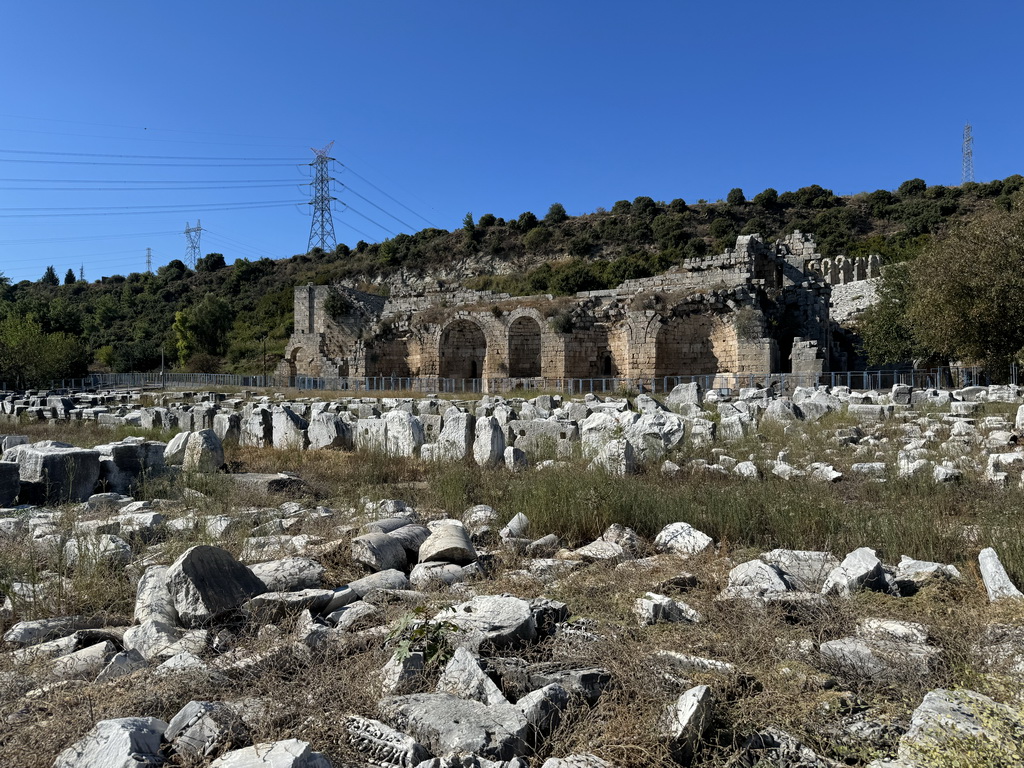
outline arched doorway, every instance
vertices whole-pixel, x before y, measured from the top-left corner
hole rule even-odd
[[[541,377],[541,331],[539,323],[533,318],[528,316],[521,316],[511,323],[509,327],[509,376],[515,378]]]
[[[735,347],[735,331],[719,315],[691,313],[670,318],[665,322],[657,333],[655,349],[655,376],[715,374],[721,370],[728,370],[728,366],[722,366],[722,358],[731,358],[728,347],[730,336]]]
[[[467,320],[456,320],[444,329],[440,337],[439,354],[439,373],[442,378],[465,379],[475,379],[482,378],[487,346],[483,332],[477,324]]]

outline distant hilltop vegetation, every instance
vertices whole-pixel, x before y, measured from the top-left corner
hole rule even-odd
[[[617,286],[626,281],[657,275],[686,259],[725,252],[742,235],[757,233],[769,244],[798,230],[814,233],[822,257],[881,255],[883,262],[910,261],[952,223],[1020,206],[1024,177],[1015,175],[1003,180],[947,188],[913,178],[894,191],[880,190],[843,197],[817,185],[781,193],[769,188],[749,198],[737,187],[722,201],[656,201],[649,197],[617,201],[608,209],[571,217],[560,203],[553,203],[542,217],[527,211],[513,218],[467,213],[461,228],[451,231],[431,228],[372,244],[340,245],[332,252],[314,251],[288,258],[251,261],[213,252],[198,260],[194,270],[176,259],[153,273],[114,275],[89,283],[49,267],[39,281],[4,286],[0,327],[0,380],[27,385],[84,373],[86,368],[121,371],[173,368],[211,372],[259,373],[277,367],[293,329],[293,296],[295,286],[340,283],[378,296],[458,287],[517,295],[565,295]],[[45,339],[56,352],[43,361],[33,360]]]

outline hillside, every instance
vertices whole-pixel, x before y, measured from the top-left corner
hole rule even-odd
[[[613,286],[627,279],[656,274],[687,257],[722,251],[733,244],[737,235],[758,232],[770,241],[796,229],[814,233],[823,255],[880,253],[889,261],[911,260],[933,236],[954,221],[1018,205],[1024,178],[1018,174],[1001,181],[956,187],[928,186],[920,179],[909,180],[894,191],[880,190],[842,198],[816,185],[780,194],[770,188],[749,199],[737,188],[722,202],[657,202],[647,196],[614,203],[611,208],[571,218],[557,202],[542,219],[528,211],[508,221],[490,214],[466,217],[463,228],[450,232],[433,228],[374,244],[340,245],[332,254],[315,250],[286,259],[237,260],[229,266],[223,254],[207,254],[192,271],[176,260],[152,274],[113,275],[91,283],[59,284],[51,269],[42,280],[4,287],[0,310],[7,318],[36,320],[38,333],[65,333],[84,344],[75,364],[64,365],[64,375],[80,374],[87,359],[97,368],[121,371],[158,369],[162,351],[168,366],[196,370],[256,373],[277,363],[292,329],[292,293],[295,285],[342,282],[378,293],[421,290],[428,285],[456,284],[517,294],[552,293],[558,295]],[[0,377],[13,376],[6,367],[17,363],[10,324],[0,326]]]

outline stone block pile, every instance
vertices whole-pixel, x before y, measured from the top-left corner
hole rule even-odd
[[[239,768],[264,765],[323,768],[344,764],[428,768],[451,765],[525,768],[561,723],[577,721],[618,683],[612,669],[572,661],[590,644],[608,642],[604,634],[622,630],[573,618],[573,606],[545,596],[591,574],[630,573],[630,584],[648,583],[633,594],[632,613],[639,631],[655,633],[666,625],[712,625],[730,612],[779,611],[791,624],[820,626],[832,639],[778,643],[781,656],[810,669],[830,686],[894,683],[936,671],[947,653],[929,625],[866,615],[844,635],[833,626],[836,608],[862,591],[874,591],[894,601],[912,599],[921,589],[948,590],[965,579],[954,565],[902,558],[899,563],[884,562],[868,547],[845,553],[775,549],[738,563],[711,537],[682,520],[667,525],[650,541],[617,524],[590,543],[568,542],[534,527],[522,513],[509,519],[487,506],[470,507],[460,518],[429,518],[401,500],[364,501],[359,509],[335,510],[287,500],[277,508],[204,516],[180,502],[140,502],[106,493],[76,507],[19,509],[0,536],[31,547],[62,543],[89,558],[112,558],[138,576],[134,614],[126,623],[75,615],[23,620],[21,613],[44,613],[55,584],[13,585],[3,608],[8,660],[39,687],[24,693],[29,702],[56,685],[78,685],[98,698],[128,676],[158,685],[169,676],[205,674],[231,682],[278,663],[297,669],[320,663],[325,654],[379,647],[391,656],[365,683],[374,691],[376,710],[346,714],[344,744],[313,744],[297,739],[253,743],[252,719],[264,706],[248,697],[190,701],[168,723],[143,712],[100,722],[54,757],[54,768],[192,764]],[[647,663],[678,688],[659,719],[646,724],[675,758],[686,763],[716,726],[715,713],[747,673],[741,660],[661,649],[652,633]],[[951,726],[983,739],[985,725],[969,718],[972,702],[1017,716],[1015,711],[973,692],[937,689],[927,694],[908,725],[862,719],[856,727],[835,713],[835,733],[887,743],[896,762],[877,761],[873,767],[923,768],[915,750]],[[838,766],[768,721],[741,745],[747,763]],[[1024,634],[1007,625],[990,624],[971,651],[982,659],[997,659],[1024,683]],[[217,545],[197,544],[170,560],[165,547],[169,533],[201,530],[246,534],[241,559]],[[991,602],[1024,603],[993,549],[979,556],[978,569]],[[364,574],[346,583],[332,583],[325,563],[344,551]],[[591,754],[563,754],[543,762],[549,768],[614,765]],[[442,638],[449,651],[441,660],[429,659],[430,645],[413,642],[415,628]],[[495,590],[494,579],[525,586],[530,598]],[[722,573],[720,586],[700,597],[701,581]],[[275,548],[254,546],[278,530]],[[63,514],[76,516],[71,529],[60,525]],[[329,758],[344,752],[349,763]]]

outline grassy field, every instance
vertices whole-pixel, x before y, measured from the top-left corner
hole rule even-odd
[[[1006,701],[1016,697],[1021,678],[979,656],[976,645],[991,623],[1024,628],[1024,608],[1015,603],[990,604],[977,573],[977,552],[993,545],[1016,583],[1024,585],[1024,534],[1018,522],[1024,494],[1014,482],[1004,489],[986,482],[977,466],[964,462],[964,478],[952,486],[888,475],[883,483],[849,473],[855,461],[887,461],[892,467],[910,421],[883,424],[860,446],[841,445],[835,433],[853,426],[845,417],[835,414],[797,429],[772,426],[736,443],[687,448],[671,458],[685,469],[669,478],[653,463],[634,476],[618,477],[590,470],[580,456],[543,471],[484,470],[470,462],[442,465],[374,454],[261,450],[228,446],[227,459],[232,471],[292,471],[308,483],[307,508],[319,505],[338,511],[333,519],[303,521],[300,532],[343,545],[319,549],[328,587],[339,587],[361,574],[343,543],[360,520],[346,512],[365,499],[404,499],[425,518],[460,517],[472,504],[491,504],[504,522],[520,512],[529,517],[531,538],[555,532],[568,549],[590,542],[615,522],[631,527],[643,538],[640,556],[654,554],[650,541],[665,524],[684,520],[716,539],[717,552],[692,558],[660,557],[647,567],[592,565],[547,585],[522,574],[526,561],[519,552],[495,549],[491,575],[472,586],[480,594],[544,595],[564,602],[594,637],[548,640],[520,655],[530,662],[607,668],[614,681],[594,707],[576,707],[532,760],[590,751],[623,768],[678,765],[654,724],[684,686],[706,682],[715,693],[714,723],[692,764],[725,768],[735,763],[749,734],[768,725],[783,729],[823,755],[857,766],[890,753],[911,712],[930,689],[967,687]],[[155,677],[137,674],[103,685],[75,681],[55,683],[45,662],[25,663],[8,654],[0,658],[0,765],[51,766],[55,754],[102,718],[130,716],[172,717],[188,700],[253,698],[249,728],[254,741],[302,737],[339,764],[361,760],[344,744],[344,715],[377,716],[372,677],[395,648],[380,640],[365,646],[311,652],[290,642],[291,621],[274,626],[232,625],[230,645],[255,662],[243,669]],[[142,560],[167,563],[194,543],[215,543],[239,555],[254,527],[272,522],[283,499],[242,493],[222,476],[152,479],[142,495],[170,500],[167,515],[227,515],[245,522],[216,541],[194,531],[174,533],[155,545],[132,541],[136,563],[124,570],[88,562],[72,570],[58,551],[26,547],[21,540],[0,540],[0,590],[25,582],[46,591],[46,600],[18,602],[18,618],[102,614],[112,626],[130,622]],[[884,563],[896,564],[902,555],[956,565],[964,576],[962,582],[936,584],[907,599],[867,592],[835,601],[797,622],[778,610],[755,610],[717,598],[733,566],[774,548],[829,550],[839,557],[863,545],[876,549]],[[830,668],[800,648],[849,635],[867,617],[921,622],[941,658],[927,674],[907,673],[883,682]],[[826,460],[846,475],[838,484],[766,476],[753,480],[690,469],[689,460],[715,461],[723,454],[763,467],[783,451],[792,465]],[[701,623],[638,626],[632,615],[633,600],[649,590],[663,591],[703,614]],[[8,431],[89,446],[141,432],[74,424],[20,424]],[[676,674],[651,659],[664,649],[729,661],[738,672]],[[859,716],[884,725],[874,739],[854,736],[846,724]],[[92,515],[69,507],[56,525],[63,536]],[[439,590],[426,593],[431,611],[462,600],[457,593]],[[684,570],[696,576],[697,586],[684,591],[663,585]],[[410,608],[394,604],[381,617],[396,622]],[[988,405],[984,415],[1013,416],[1011,406]],[[432,690],[433,680],[426,675],[411,690]]]

